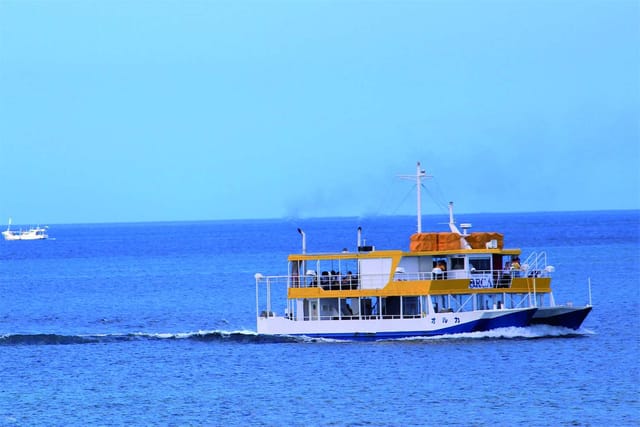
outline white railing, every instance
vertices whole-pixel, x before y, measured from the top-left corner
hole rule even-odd
[[[469,271],[459,270],[436,272],[396,272],[391,281],[414,281],[437,280],[466,279],[475,280],[485,278],[497,288],[510,286],[512,279],[520,277],[549,277],[552,270],[546,266],[546,255],[543,253],[535,258],[532,264],[525,263],[520,270],[474,270]],[[269,276],[260,277],[259,281],[265,281],[272,286],[285,286],[289,288],[313,288],[318,287],[328,291],[336,290],[340,291],[366,289],[378,289],[387,285],[389,274],[371,274],[365,275],[339,276],[335,275],[323,276],[318,277],[313,275]],[[543,262],[538,261],[543,258]]]
[[[327,275],[317,276],[313,275],[267,276],[256,275],[256,308],[260,298],[267,303],[263,313],[265,317],[271,315],[271,295],[274,291],[286,300],[286,289],[291,288],[320,288],[326,291],[338,291],[372,289],[381,289],[387,285],[389,278],[389,274],[374,274],[370,275],[353,275],[349,276]],[[396,272],[392,280],[398,282],[406,281],[443,280],[468,279],[470,290],[510,288],[513,279],[520,277],[535,278],[548,277],[554,268],[546,265],[546,254],[543,252],[531,254],[521,270],[457,270],[438,272]],[[262,297],[259,297],[259,288],[263,288]],[[533,292],[534,298],[536,293],[534,287]],[[267,286],[260,287],[260,283]]]
[[[306,302],[315,301],[317,305],[313,315],[305,306],[303,315],[300,300],[291,300],[287,298],[287,289],[294,287],[322,287],[322,283],[312,280],[314,276],[263,276],[256,273],[256,315],[265,318],[282,315],[291,320],[354,320],[419,318],[431,311],[431,304],[419,298],[419,310],[401,308],[399,312],[394,309],[392,313],[382,309],[384,296],[353,296],[328,293],[326,296],[315,297]],[[509,288],[516,272],[499,270],[468,271],[469,291],[463,295],[449,295],[447,301],[442,303],[443,309],[439,309],[434,299],[433,312],[461,312],[470,310],[476,303],[474,299],[478,295],[474,290],[496,289],[496,295],[502,294],[506,305],[512,308],[532,306],[531,298],[537,297],[533,288],[533,295],[529,292],[514,294],[506,293],[498,288]],[[395,274],[394,280],[430,280],[436,272]],[[280,304],[285,301],[284,313],[272,311],[272,298]],[[328,309],[319,307],[324,298],[336,304]],[[371,275],[377,281],[387,280],[389,275]],[[368,309],[362,304],[365,300],[370,300]],[[359,277],[365,284],[369,276]],[[342,283],[335,283],[336,289],[341,289]],[[547,275],[549,271],[542,269],[541,274]],[[357,282],[356,289],[360,289],[361,282]],[[442,280],[448,280],[444,271],[443,276]],[[349,290],[354,283],[347,283]],[[343,307],[342,302],[346,303],[347,311]],[[330,281],[327,290],[332,290]],[[402,301],[399,306],[404,307]]]
[[[527,272],[527,277],[543,277],[542,274],[546,275],[550,272],[547,263],[547,257],[546,252],[543,251],[539,252],[533,252],[530,254],[522,265],[522,270]]]

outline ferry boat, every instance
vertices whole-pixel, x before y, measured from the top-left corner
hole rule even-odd
[[[10,217],[8,224],[8,226],[6,230],[2,232],[2,236],[3,236],[5,240],[13,241],[14,240],[40,240],[49,238],[46,232],[48,227],[41,227],[39,226],[30,228],[29,230],[23,231],[24,230],[15,231],[11,230],[11,225],[12,221]]]
[[[408,176],[417,182],[417,232],[410,237],[409,251],[395,250],[380,250],[361,244],[361,228],[357,235],[357,250],[307,254],[306,237],[302,229],[302,253],[288,256],[288,275],[266,277],[259,273],[255,274],[257,333],[262,334],[287,335],[356,340],[371,340],[416,337],[489,330],[504,327],[523,327],[536,323],[578,329],[591,309],[591,305],[580,307],[556,305],[551,289],[551,278],[554,268],[547,264],[545,252],[531,254],[522,265],[520,261],[521,250],[504,248],[502,233],[469,233],[472,224],[461,224],[462,232],[456,226],[453,217],[453,203],[449,204],[449,231],[424,233],[421,229],[421,179],[427,175],[418,162],[416,174]],[[286,298],[286,307],[282,316],[273,311],[272,296],[277,293]]]

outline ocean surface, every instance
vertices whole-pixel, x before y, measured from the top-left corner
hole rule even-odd
[[[504,232],[506,247],[522,247],[525,258],[532,251],[546,250],[549,263],[555,267],[553,286],[556,302],[588,303],[590,278],[594,309],[579,331],[543,326],[432,338],[364,343],[268,337],[255,334],[255,272],[270,275],[286,274],[288,253],[301,251],[299,226],[306,232],[308,252],[355,249],[357,226],[362,226],[365,240],[379,249],[408,249],[409,236],[416,229],[413,217],[67,225],[50,225],[48,241],[0,242],[0,426],[147,425],[196,426],[240,425],[295,426],[457,426],[480,425],[575,426],[640,425],[640,211],[457,215],[460,222],[473,222],[473,230]],[[447,216],[424,216],[423,229],[446,232]],[[283,303],[272,308],[282,313]]]

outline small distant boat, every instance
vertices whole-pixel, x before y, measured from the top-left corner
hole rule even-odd
[[[38,226],[30,228],[26,231],[22,230],[16,231],[11,230],[11,225],[12,221],[10,217],[7,229],[1,233],[5,240],[40,240],[49,238],[46,232],[48,228],[47,226],[43,227]]]

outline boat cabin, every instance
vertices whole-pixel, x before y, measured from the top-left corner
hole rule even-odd
[[[520,249],[502,249],[502,239],[486,239],[496,233],[474,242],[474,246],[482,244],[483,248],[454,249],[425,246],[414,247],[412,238],[412,249],[408,252],[393,250],[374,250],[325,254],[298,254],[289,256],[289,275],[286,279],[288,304],[286,316],[293,320],[323,320],[416,318],[435,313],[526,307],[531,304],[531,284],[517,282],[533,275],[511,267],[519,264]],[[550,284],[547,278],[538,282],[538,288],[542,292]],[[536,273],[536,278],[542,278],[540,273]],[[540,293],[538,298],[544,298],[544,294]]]

